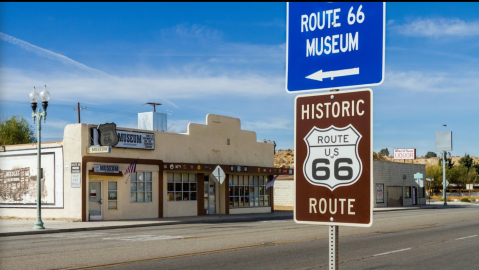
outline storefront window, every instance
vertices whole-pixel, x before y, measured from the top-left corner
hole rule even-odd
[[[130,202],[152,202],[152,172],[144,172],[138,171],[135,173],[130,173]]]
[[[418,197],[421,198],[425,197],[425,189],[423,187],[419,187],[418,190]]]
[[[405,189],[405,198],[411,198],[411,188],[410,186],[406,186]]]
[[[170,201],[192,201],[190,200],[197,201],[197,185],[196,174],[180,173],[167,173],[167,200]]]
[[[267,180],[267,176],[258,176],[236,175],[230,175],[231,179],[230,181],[231,185],[229,189],[229,204],[230,208],[251,207],[269,206],[269,191],[265,187]]]
[[[116,210],[118,206],[117,200],[118,202],[117,196],[118,192],[117,191],[117,181],[108,181],[108,210]]]

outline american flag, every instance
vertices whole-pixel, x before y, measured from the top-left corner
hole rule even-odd
[[[277,174],[271,181],[267,183],[265,189],[268,189],[269,187],[273,187],[274,185],[275,180],[279,177],[278,176]]]
[[[136,171],[136,167],[138,159],[136,160],[135,160],[129,165],[124,174],[125,175],[131,173],[135,173]]]

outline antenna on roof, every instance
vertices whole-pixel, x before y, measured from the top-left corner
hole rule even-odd
[[[159,103],[158,103],[149,102],[145,104],[152,105],[154,108],[154,112],[156,112],[156,106],[159,106],[163,104]]]

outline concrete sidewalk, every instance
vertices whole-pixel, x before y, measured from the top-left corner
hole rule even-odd
[[[48,220],[43,220],[46,230],[33,230],[34,220],[10,219],[0,219],[0,237],[10,236],[69,232],[97,230],[128,228],[154,226],[161,226],[183,224],[208,223],[252,222],[256,221],[277,220],[284,220],[293,219],[293,211],[277,211],[273,213],[253,214],[231,215],[211,215],[205,216],[183,217],[131,220],[102,221],[82,222],[75,222]],[[374,208],[373,212],[397,211],[427,209],[431,209],[454,208],[479,206],[479,204],[464,203],[456,202],[448,202],[448,206],[442,206],[443,203],[438,201],[431,201],[431,205],[427,205],[403,207]]]
[[[31,219],[27,220],[23,219],[0,219],[0,237],[8,236],[38,234],[69,232],[82,231],[99,230],[127,228],[140,227],[173,225],[184,224],[209,223],[249,222],[271,220],[278,220],[293,219],[293,211],[283,211],[274,213],[256,214],[228,215],[211,215],[203,216],[181,217],[131,220],[98,221],[84,222],[74,222],[50,220],[43,220],[45,229],[43,230],[32,230],[35,220]]]

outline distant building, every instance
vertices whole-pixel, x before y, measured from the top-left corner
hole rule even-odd
[[[375,208],[382,207],[394,207],[418,205],[422,205],[426,204],[425,187],[421,187],[414,179],[414,174],[420,173],[425,177],[425,164],[419,164],[401,163],[375,160],[373,163],[373,200]],[[292,210],[294,206],[295,191],[294,182],[294,177],[291,175],[282,175],[275,181],[275,189],[274,196],[275,206],[279,209]]]

